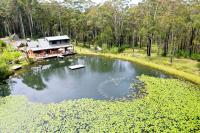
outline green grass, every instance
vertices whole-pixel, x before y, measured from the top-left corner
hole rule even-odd
[[[200,74],[197,72],[199,72],[198,63],[199,62],[187,59],[179,59],[175,58],[174,63],[173,65],[169,64],[169,62],[166,57],[158,57],[153,54],[152,57],[148,58],[144,53],[141,53],[141,51],[135,51],[135,53],[131,53],[131,50],[129,49],[125,51],[126,52],[120,54],[104,53],[98,52],[94,52],[88,49],[79,47],[74,48],[76,49],[76,50],[79,54],[103,56],[112,58],[116,58],[126,60],[140,64],[146,66],[159,70],[163,71],[164,72],[187,80],[197,84],[200,84]]]
[[[194,84],[176,79],[163,79],[150,77],[142,75],[139,79],[146,84],[146,90],[147,94],[144,98],[131,101],[105,101],[86,99],[67,101],[57,104],[49,104],[45,105],[41,104],[35,104],[28,102],[25,97],[17,96],[9,96],[0,100],[0,131],[3,132],[66,132],[70,133],[79,132],[141,132],[200,132],[200,94],[199,86],[195,85]]]

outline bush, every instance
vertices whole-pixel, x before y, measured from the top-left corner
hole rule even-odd
[[[83,44],[82,47],[84,48],[88,48],[89,50],[90,46],[91,45],[86,44]]]
[[[189,58],[189,52],[184,51],[180,51],[175,55],[179,58],[180,57]],[[192,54],[191,57],[191,59],[195,60],[200,61],[200,54]]]
[[[20,60],[18,59],[17,59],[13,62],[16,64],[20,64]]]
[[[182,57],[187,58],[189,55],[189,53],[185,51],[178,51],[177,55],[175,56],[180,57]]]
[[[197,66],[199,69],[200,71],[200,61],[197,65]]]
[[[126,47],[124,46],[118,48],[118,53],[120,53],[124,52]]]
[[[9,70],[9,66],[5,63],[1,61],[0,64],[0,73],[1,77],[0,75],[0,81],[1,81],[9,77],[10,74],[11,76],[11,71]]]
[[[109,49],[108,48],[104,49],[103,48],[103,52],[108,53],[117,54],[118,52],[118,48],[117,47],[113,47]]]
[[[28,58],[29,64],[34,64],[34,60],[32,58]]]
[[[194,60],[200,61],[200,54],[192,54],[191,58]]]
[[[0,40],[0,47],[6,47],[6,43],[4,41]]]
[[[2,55],[2,58],[7,62],[12,61],[18,59],[21,55],[21,53],[17,51],[12,52],[4,51]]]

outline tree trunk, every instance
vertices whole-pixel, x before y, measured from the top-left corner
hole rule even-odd
[[[189,46],[189,56],[191,57],[192,56],[193,48],[193,42],[195,38],[195,35],[196,29],[192,27],[191,36]]]
[[[60,33],[63,34],[62,26],[61,15],[61,8],[59,11],[59,21]]]
[[[170,32],[171,28],[169,28],[169,30],[166,34],[166,36],[164,40],[164,45],[163,52],[163,56],[167,56],[168,52],[169,42]]]
[[[137,34],[134,39],[135,41],[134,40],[135,44],[134,44],[137,48],[138,46],[138,39]]]
[[[13,32],[14,33],[16,33],[14,22],[12,22]]]
[[[152,39],[150,35],[148,35],[147,40],[148,38],[147,43],[147,56],[149,56],[150,58],[151,54],[151,51]]]
[[[8,33],[7,26],[6,27],[6,22],[4,21],[5,34],[7,37]]]
[[[141,35],[139,41],[140,39],[140,50],[142,47],[142,38]]]
[[[29,27],[31,37],[32,39],[32,27],[30,15],[28,14]]]
[[[174,39],[174,35],[172,31],[172,43],[171,52],[170,63],[172,64],[173,63],[173,59],[175,51]]]
[[[132,36],[133,44],[132,43],[132,47],[133,53],[135,48],[135,43],[134,36]]]
[[[161,45],[161,37],[158,37],[157,42],[157,49],[158,47],[157,55],[160,55],[160,51],[161,47],[160,49]]]
[[[25,39],[25,35],[24,26],[21,13],[19,10],[19,14],[20,24],[22,37]]]

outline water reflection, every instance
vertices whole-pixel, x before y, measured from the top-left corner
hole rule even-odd
[[[68,60],[63,63],[61,63],[56,60],[52,60],[49,62],[44,62],[40,64],[37,64],[38,66],[31,67],[29,71],[21,75],[22,81],[25,84],[29,87],[33,89],[40,90],[42,90],[46,88],[47,87],[46,83],[48,83],[49,79],[52,75],[56,76],[61,79],[65,78],[65,70],[64,66],[69,65],[70,65],[70,62]]]
[[[115,60],[106,59],[108,60],[106,60],[102,58],[94,58],[96,57],[85,60],[85,64],[89,66],[90,66],[91,70],[94,72],[100,72],[104,73],[112,71],[115,64]]]
[[[41,73],[37,72],[39,73],[33,72],[28,72],[30,73],[26,73],[21,76],[22,80],[22,82],[28,86],[29,87],[33,89],[40,90],[42,90],[46,88],[46,83],[45,85],[44,80],[42,76],[41,77]]]

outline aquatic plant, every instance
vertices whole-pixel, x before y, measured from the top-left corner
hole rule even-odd
[[[106,101],[87,99],[71,100],[56,104],[46,104],[48,105],[30,103],[25,97],[17,96],[11,96],[0,99],[0,132],[70,132],[135,132],[196,132],[200,131],[200,86],[184,81],[177,79],[165,79],[155,78],[143,75],[139,78],[145,83],[146,96],[142,98],[130,101]]]

